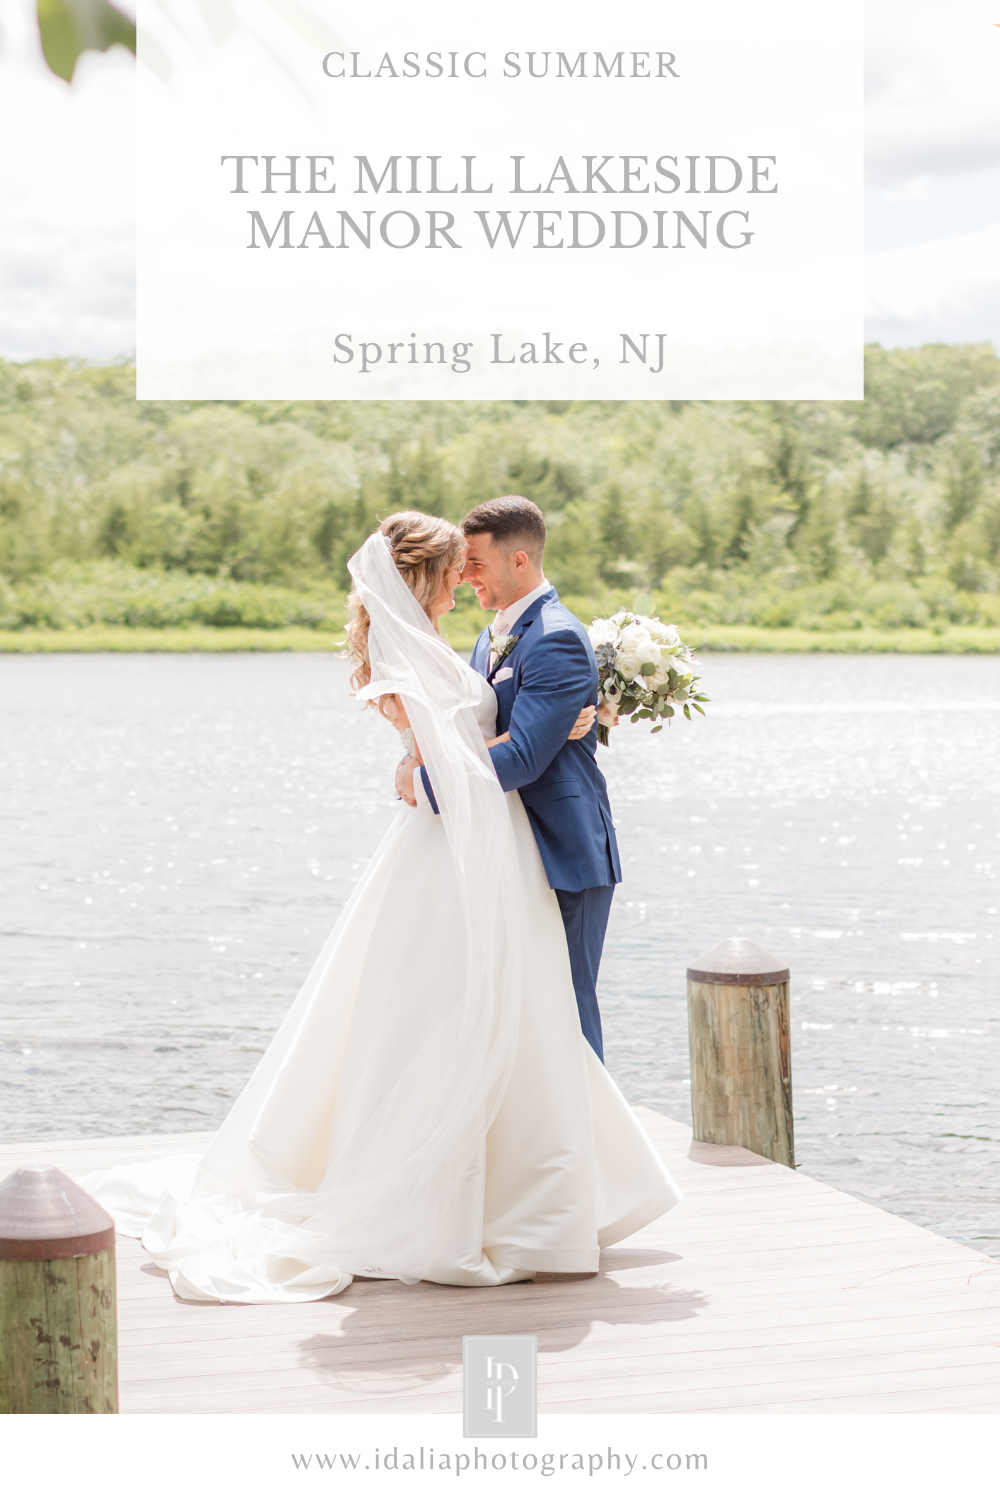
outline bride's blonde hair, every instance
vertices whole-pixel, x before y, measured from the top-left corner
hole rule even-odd
[[[464,563],[465,541],[462,530],[442,518],[415,511],[402,511],[387,517],[380,525],[380,533],[389,539],[393,561],[401,576],[419,604],[430,617],[430,607],[439,594],[446,574]],[[352,589],[348,598],[349,616],[346,630],[348,646],[344,654],[352,663],[351,685],[355,692],[371,682],[371,667],[368,647],[369,615],[356,591]],[[393,716],[392,695],[385,695],[378,700],[379,711],[391,720]]]

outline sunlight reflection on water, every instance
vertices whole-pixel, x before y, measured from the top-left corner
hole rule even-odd
[[[996,876],[1000,858],[1000,664],[993,658],[708,656],[703,666],[710,718],[656,735],[626,728],[602,757],[617,818],[626,879],[613,907],[601,983],[609,1066],[630,1099],[689,1119],[684,968],[724,935],[751,935],[791,965],[796,1157],[805,1171],[927,1226],[1000,1256],[1000,996]],[[0,1138],[207,1130],[220,1121],[260,1054],[395,809],[389,788],[398,745],[389,729],[347,699],[345,664],[323,655],[11,657],[0,660],[0,881],[3,996],[0,1005]]]

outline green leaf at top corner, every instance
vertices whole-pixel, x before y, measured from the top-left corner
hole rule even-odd
[[[51,71],[71,83],[79,56],[86,50],[106,51],[117,43],[136,53],[136,26],[130,19],[106,0],[37,0],[37,17],[42,48],[46,62]]]

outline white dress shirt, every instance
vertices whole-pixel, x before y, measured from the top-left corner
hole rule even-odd
[[[518,621],[532,604],[545,593],[551,590],[552,586],[546,578],[541,584],[497,613],[491,628],[493,636],[510,634]],[[413,780],[414,796],[418,807],[430,807],[419,768],[417,768]],[[495,653],[491,651],[489,658],[489,670],[495,665]]]

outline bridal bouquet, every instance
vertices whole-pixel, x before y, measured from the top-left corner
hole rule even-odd
[[[641,719],[660,720],[651,727],[651,733],[659,732],[680,705],[690,721],[692,708],[703,714],[702,703],[710,700],[695,688],[700,679],[691,669],[695,664],[691,649],[684,643],[673,625],[661,623],[657,618],[622,609],[609,619],[595,618],[588,631],[597,659],[599,675],[598,742],[608,746],[609,734],[618,715],[630,715],[633,724]]]

